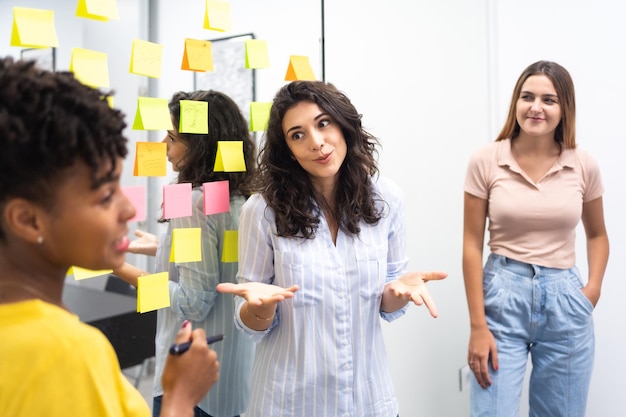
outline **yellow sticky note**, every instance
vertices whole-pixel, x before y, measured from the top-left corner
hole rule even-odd
[[[138,102],[135,117],[133,124],[132,129],[137,130],[172,130],[173,126],[169,110],[167,99],[146,97],[138,97]]]
[[[180,112],[179,133],[208,134],[208,102],[204,101],[186,100],[180,100]]]
[[[138,277],[137,294],[137,312],[142,313],[168,307],[170,306],[170,299],[168,277],[168,272],[161,272],[161,273],[146,275]]]
[[[167,143],[143,142],[136,142],[136,155],[133,176],[167,176],[167,171],[166,163],[167,157]]]
[[[267,128],[272,102],[250,102],[250,131],[256,132],[257,131],[263,131],[267,130]]]
[[[13,16],[12,31],[10,45],[12,46],[41,48],[48,47],[59,47],[56,30],[54,22],[54,11],[48,10],[18,7],[13,7]]]
[[[107,21],[110,19],[119,19],[119,14],[116,0],[79,0],[77,5],[76,14],[77,17],[87,18],[100,21]]]
[[[268,55],[267,41],[263,40],[252,39],[245,41],[245,68],[251,69],[254,68],[266,68],[270,67],[269,54]]]
[[[316,80],[311,66],[309,60],[308,56],[301,56],[291,55],[290,60],[287,72],[285,78],[286,81],[304,80]]]
[[[75,77],[84,84],[97,88],[110,86],[109,82],[108,61],[107,54],[105,53],[79,48],[72,48],[72,53],[69,71],[74,73]]]
[[[231,6],[228,2],[217,0],[206,0],[205,14],[203,28],[205,29],[223,32],[230,30],[232,28],[231,13]]]
[[[201,247],[201,228],[175,228],[172,232],[172,240],[170,256],[170,262],[180,263],[191,262],[197,262],[202,260]]]
[[[183,56],[183,60],[181,65],[181,69],[201,72],[214,71],[214,68],[212,52],[212,42],[205,40],[189,39],[189,38],[185,40],[185,47]]]
[[[73,275],[75,280],[81,280],[109,274],[113,272],[112,270],[91,270],[74,266],[73,266],[68,270],[67,275]]]
[[[224,244],[221,261],[225,263],[232,262],[238,262],[238,230],[224,230]]]
[[[142,75],[154,78],[160,78],[162,69],[162,53],[163,45],[137,39],[134,39],[132,43],[130,70],[132,74]]]
[[[214,168],[214,172],[241,172],[246,171],[245,161],[243,153],[243,141],[218,141],[217,153]]]

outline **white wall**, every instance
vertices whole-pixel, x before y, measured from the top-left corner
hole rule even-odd
[[[626,285],[624,268],[619,261],[626,247],[625,238],[623,180],[624,123],[626,87],[626,59],[623,46],[626,29],[623,24],[626,6],[614,1],[531,0],[526,2],[486,0],[399,0],[383,3],[367,0],[348,0],[326,3],[326,78],[347,92],[364,115],[364,124],[383,140],[382,172],[398,181],[407,194],[409,213],[409,235],[413,269],[444,269],[451,274],[445,282],[430,284],[442,315],[435,321],[418,309],[387,328],[387,339],[402,416],[467,416],[468,396],[457,389],[458,368],[466,362],[468,323],[461,272],[462,185],[467,158],[474,149],[493,139],[504,120],[515,80],[527,65],[539,59],[555,60],[570,70],[576,84],[578,109],[578,144],[599,159],[606,188],[605,211],[612,251],[601,299],[595,313],[597,350],[587,416],[623,417],[623,377],[626,373],[626,326],[621,322]],[[587,271],[583,230],[579,231],[577,245],[581,272]],[[521,415],[528,415],[524,404]]]

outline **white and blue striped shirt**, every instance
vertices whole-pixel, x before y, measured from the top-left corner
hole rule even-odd
[[[169,271],[170,308],[161,309],[157,311],[156,364],[153,392],[154,396],[162,395],[161,377],[165,360],[177,333],[185,319],[191,320],[193,328],[203,328],[208,336],[219,334],[226,335],[223,340],[210,346],[216,351],[220,365],[220,379],[198,405],[211,416],[230,417],[243,413],[247,406],[249,395],[249,381],[255,346],[254,342],[235,328],[233,320],[233,313],[235,306],[233,295],[217,293],[215,288],[219,282],[236,282],[237,263],[222,263],[221,258],[224,242],[224,230],[237,230],[239,217],[244,200],[242,196],[232,196],[230,202],[230,213],[222,213],[208,216],[204,214],[204,195],[201,188],[194,188],[192,193],[193,209],[191,216],[171,219],[166,233],[161,237],[157,255],[157,272]],[[170,263],[171,237],[173,228],[201,228],[202,259],[200,262],[178,263]]]
[[[383,313],[380,308],[383,289],[385,284],[400,277],[406,270],[407,264],[404,207],[401,191],[395,184],[381,178],[373,181],[375,192],[382,197],[383,217],[376,225],[360,224],[361,231],[358,237],[349,236],[340,230],[334,246],[326,220],[322,217],[315,239],[277,237],[274,214],[260,195],[253,195],[243,206],[239,226],[239,282],[257,281],[287,287],[297,284],[300,288],[292,298],[279,303],[274,321],[268,330],[259,332],[246,327],[238,316],[244,300],[236,296],[237,308],[235,319],[237,326],[258,342],[252,374],[251,398],[246,417],[397,417],[398,406],[391,380],[381,327],[381,318],[390,321],[404,314],[407,307],[393,313]]]

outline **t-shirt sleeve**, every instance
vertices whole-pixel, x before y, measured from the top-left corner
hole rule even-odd
[[[489,192],[487,179],[488,155],[485,148],[482,148],[474,153],[470,158],[467,167],[464,187],[464,191],[472,195],[482,199],[488,199]]]
[[[590,155],[583,151],[579,151],[580,159],[583,171],[583,175],[585,187],[583,198],[583,202],[589,202],[602,196],[604,192],[604,187],[598,162]]]

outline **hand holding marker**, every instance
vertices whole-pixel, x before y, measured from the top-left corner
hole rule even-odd
[[[190,347],[192,342],[188,341],[180,344],[174,344],[169,348],[169,353],[173,355],[178,355],[182,354],[187,351]],[[207,337],[206,342],[210,345],[223,339],[225,335],[217,335],[213,336]]]

